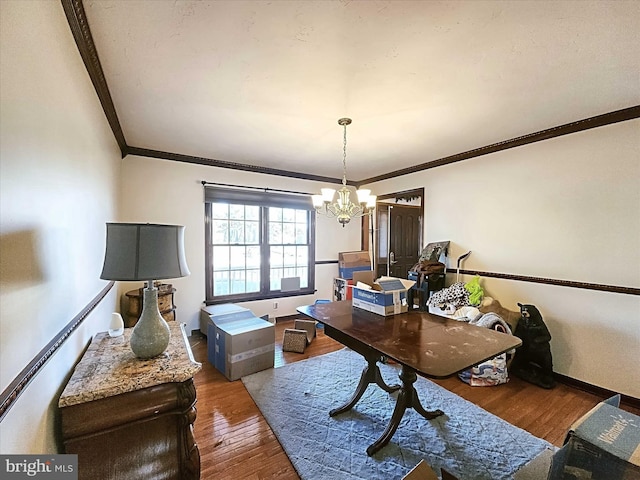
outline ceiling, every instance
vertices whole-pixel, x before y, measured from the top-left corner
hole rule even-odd
[[[342,129],[337,122],[340,117],[351,117],[354,121],[347,129],[347,173],[349,180],[358,181],[598,115],[640,104],[640,2],[636,1],[347,1],[239,1],[84,0],[86,16],[113,103],[128,146],[253,166],[337,178],[342,176]]]

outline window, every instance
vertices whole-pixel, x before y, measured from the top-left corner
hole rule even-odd
[[[278,297],[294,294],[314,293],[315,231],[315,214],[308,197],[281,194],[205,187],[206,261],[206,303],[216,303],[224,301],[253,300]],[[281,292],[281,278],[299,277],[301,290]]]

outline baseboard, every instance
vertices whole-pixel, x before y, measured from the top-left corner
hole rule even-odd
[[[299,314],[294,314],[290,315],[275,317],[275,323],[282,321],[294,320],[297,319],[301,318],[301,315]]]
[[[558,382],[577,389],[596,395],[605,399],[617,394],[619,393],[602,387],[597,386],[554,372],[554,377]],[[621,404],[627,405],[634,408],[640,409],[640,399],[627,395],[621,393]]]

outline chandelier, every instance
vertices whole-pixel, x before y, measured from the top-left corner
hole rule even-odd
[[[321,194],[312,196],[313,205],[317,213],[325,215],[329,217],[336,218],[343,227],[353,218],[361,217],[366,215],[370,215],[376,204],[376,195],[370,195],[370,189],[358,189],[356,192],[358,202],[353,204],[350,197],[351,191],[347,186],[346,165],[346,150],[347,140],[346,127],[353,122],[350,118],[342,118],[338,120],[338,124],[343,126],[343,169],[342,186],[337,192],[338,194],[337,201],[333,202],[336,191],[330,188],[325,188],[321,189]]]

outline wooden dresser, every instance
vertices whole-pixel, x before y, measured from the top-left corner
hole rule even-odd
[[[192,426],[196,416],[196,392],[193,377],[201,368],[201,364],[194,360],[183,325],[170,321],[171,337],[169,346],[163,355],[144,361],[135,357],[130,348],[129,341],[132,329],[127,327],[123,336],[112,338],[105,332],[97,334],[75,369],[58,402],[61,415],[62,439],[66,453],[77,454],[79,479],[126,479],[191,480],[200,478],[200,455],[192,433]]]
[[[173,321],[176,319],[174,297],[176,290],[171,284],[166,284],[156,283],[155,285],[158,290],[158,304],[159,312],[166,321]],[[137,322],[142,312],[143,306],[143,288],[139,288],[125,293],[128,300],[128,305],[124,321],[126,327],[133,327]]]

